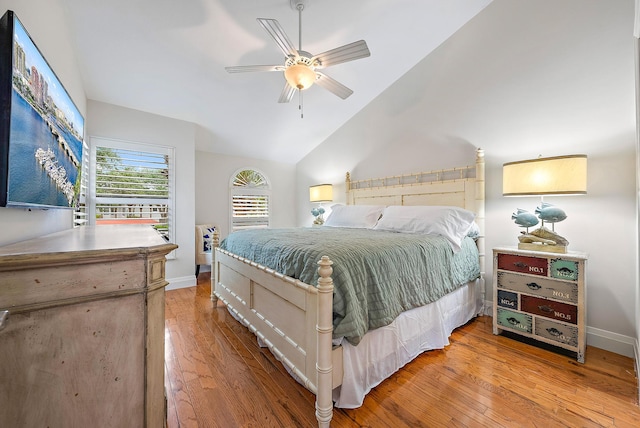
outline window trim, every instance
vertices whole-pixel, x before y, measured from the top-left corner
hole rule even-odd
[[[170,242],[176,242],[176,220],[175,215],[176,211],[175,190],[176,176],[175,163],[175,148],[171,146],[114,139],[96,136],[90,136],[90,155],[89,180],[87,199],[87,215],[90,225],[96,226],[96,170],[97,162],[96,157],[97,151],[96,147],[103,147],[144,152],[167,155],[169,159],[169,175],[168,179],[169,191],[169,198],[167,203],[169,212],[169,238]],[[175,258],[175,250],[167,255],[167,258]],[[139,198],[138,201],[144,201]]]
[[[253,167],[243,167],[235,170],[229,180],[229,229],[230,233],[235,232],[234,223],[234,219],[233,215],[234,211],[233,197],[237,195],[263,195],[268,197],[267,207],[268,215],[266,228],[271,227],[271,214],[272,216],[271,205],[272,198],[271,191],[271,182],[268,176],[260,169]],[[250,170],[260,175],[265,180],[265,185],[260,187],[242,186],[233,186],[237,175],[241,172],[246,170]]]

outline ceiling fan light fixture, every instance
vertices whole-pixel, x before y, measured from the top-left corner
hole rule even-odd
[[[312,86],[316,79],[316,73],[308,65],[297,63],[290,66],[284,71],[285,79],[291,86],[300,90],[305,90]]]

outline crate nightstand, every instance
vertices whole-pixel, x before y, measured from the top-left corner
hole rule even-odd
[[[493,287],[493,334],[499,334],[504,330],[528,338],[575,352],[578,361],[584,363],[586,340],[586,270],[587,254],[577,252],[555,253],[522,250],[506,247],[493,249],[494,270]]]

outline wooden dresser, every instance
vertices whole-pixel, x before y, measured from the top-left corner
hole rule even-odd
[[[0,310],[11,311],[5,327],[0,333],[0,427],[162,427],[166,424],[164,386],[164,312],[165,256],[178,246],[168,243],[150,226],[102,226],[76,228],[0,248]]]
[[[582,253],[571,252],[564,254],[521,250],[514,248],[495,248],[493,252],[494,262],[493,299],[494,303],[493,318],[493,333],[499,335],[503,330],[574,352],[578,361],[584,363],[586,340],[586,268],[587,256]]]

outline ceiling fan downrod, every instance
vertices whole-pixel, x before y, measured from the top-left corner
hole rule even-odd
[[[309,0],[290,0],[290,5],[293,9],[298,11],[299,19],[299,51],[302,51],[302,12],[307,4]]]

